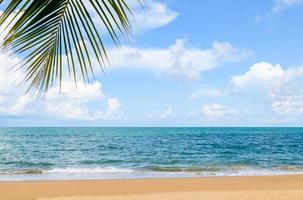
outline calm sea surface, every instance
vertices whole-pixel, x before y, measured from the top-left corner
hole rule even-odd
[[[74,179],[91,179],[169,177],[219,176],[291,174],[303,174],[303,128],[0,128],[0,181],[13,180],[51,180]]]

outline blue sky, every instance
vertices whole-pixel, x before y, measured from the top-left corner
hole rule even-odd
[[[303,114],[303,91],[302,87],[303,67],[303,11],[303,0],[235,1],[230,0],[214,1],[149,0],[144,11],[130,0],[136,17],[132,20],[134,31],[130,41],[122,41],[122,46],[118,48],[107,42],[111,65],[107,68],[105,76],[97,69],[97,79],[86,86],[80,81],[77,90],[67,77],[64,82],[63,93],[59,94],[57,85],[50,89],[44,99],[36,100],[24,93],[25,89],[15,83],[23,71],[15,72],[6,70],[21,58],[17,56],[0,55],[0,126],[302,126]],[[102,37],[108,37],[104,32]]]

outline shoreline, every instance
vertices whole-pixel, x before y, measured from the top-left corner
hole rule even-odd
[[[116,177],[110,178],[94,178],[64,179],[41,179],[35,180],[37,179],[19,180],[0,180],[0,184],[3,183],[27,183],[36,182],[40,183],[49,182],[80,182],[111,181],[117,181],[138,180],[167,180],[174,179],[172,180],[201,179],[206,179],[237,178],[249,178],[254,177],[252,178],[263,177],[283,177],[302,176],[303,179],[303,173],[296,173],[292,174],[283,174],[255,175],[227,175],[195,176],[168,176],[142,177],[138,177],[114,178]],[[27,175],[30,176],[32,175]]]
[[[258,195],[264,196],[264,198],[269,199],[289,199],[299,200],[303,199],[303,175],[277,175],[273,176],[257,176],[215,177],[193,178],[180,178],[140,179],[91,180],[51,181],[26,181],[0,182],[0,190],[1,200],[12,199],[16,200],[20,199],[25,200],[49,200],[79,200],[120,199],[149,199],[200,199],[230,199],[247,199],[254,199],[251,197],[259,198]]]
[[[126,169],[129,171],[127,173],[122,167],[121,169],[112,167],[111,171],[105,168],[83,168],[85,169],[77,168],[69,168],[56,171],[48,170],[50,171],[42,171],[36,174],[35,171],[30,170],[29,173],[8,173],[0,174],[0,182],[27,182],[32,181],[36,182],[51,181],[74,181],[97,180],[121,180],[144,179],[172,179],[195,178],[205,178],[228,177],[242,177],[277,176],[282,176],[303,175],[303,168],[301,167],[296,170],[298,168],[280,169],[259,169],[249,168],[235,169],[234,171],[230,170],[222,171],[224,170],[211,172],[212,171],[196,172],[167,172],[145,171],[136,171],[132,169]]]

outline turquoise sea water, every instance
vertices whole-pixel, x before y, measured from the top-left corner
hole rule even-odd
[[[128,178],[215,176],[260,175],[285,174],[303,174],[303,128],[0,128],[0,181],[11,180],[40,180]]]

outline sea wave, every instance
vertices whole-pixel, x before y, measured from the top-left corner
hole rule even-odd
[[[282,166],[262,168],[261,167],[240,165],[226,166],[161,166],[153,165],[155,166],[135,167],[131,168],[111,166],[99,167],[65,167],[40,170],[42,169],[29,169],[12,172],[0,172],[0,181],[29,180],[74,180],[97,179],[112,179],[145,178],[166,178],[189,177],[203,177],[226,176],[257,176],[280,175],[303,174],[303,166]]]
[[[48,170],[42,171],[45,173],[130,173],[134,171],[135,170],[125,168],[109,167],[97,167],[93,168],[56,168]]]
[[[16,174],[42,174],[43,172],[43,170],[35,169],[29,169],[31,170],[27,170],[17,171]]]
[[[280,170],[295,171],[303,171],[303,166],[278,166],[280,167],[275,167]]]
[[[217,172],[221,170],[219,167],[177,167],[173,166],[169,167],[165,166],[149,166],[142,168],[142,169],[146,171],[159,172],[164,172],[162,173],[169,172],[174,172],[191,173],[208,172]]]
[[[22,166],[25,167],[47,167],[54,166],[54,164],[49,162],[35,162],[19,161],[9,161],[2,163],[5,165]]]

